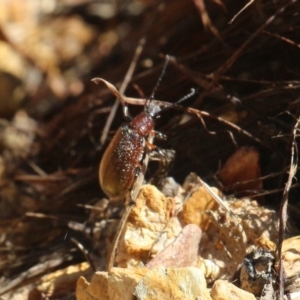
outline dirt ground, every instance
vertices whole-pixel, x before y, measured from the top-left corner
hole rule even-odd
[[[164,109],[154,129],[167,135],[167,140],[154,140],[161,149],[175,149],[176,156],[168,175],[181,185],[190,173],[195,173],[210,186],[215,186],[229,198],[249,197],[264,207],[278,211],[284,194],[288,195],[288,213],[290,225],[286,236],[292,236],[299,228],[300,206],[297,161],[297,135],[299,114],[300,64],[300,39],[299,2],[286,0],[245,2],[230,0],[223,1],[183,0],[150,1],[142,0],[115,1],[71,0],[54,1],[8,0],[0,3],[0,264],[0,299],[75,299],[76,280],[80,275],[91,276],[93,270],[84,263],[91,261],[96,270],[104,270],[109,246],[113,238],[115,227],[107,225],[121,218],[122,207],[109,204],[99,185],[98,170],[102,155],[116,131],[125,120],[120,104],[114,114],[106,135],[104,129],[114,104],[119,102],[104,84],[98,85],[91,81],[95,77],[103,78],[112,84],[127,97],[149,98],[160,76],[167,54],[171,57],[154,99],[173,103],[195,90],[195,94],[181,104],[181,108]],[[145,180],[150,181],[158,166],[154,161],[148,168]],[[144,109],[139,105],[129,105],[130,115],[135,116]],[[66,284],[52,283],[66,270],[74,270],[62,280]],[[292,157],[296,166],[292,181],[288,182]]]

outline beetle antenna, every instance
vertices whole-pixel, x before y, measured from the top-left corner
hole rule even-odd
[[[149,99],[150,103],[153,100],[156,92],[165,74],[167,66],[169,62],[170,57],[168,56],[170,55],[166,55],[164,65],[160,76],[153,90]]]
[[[186,95],[174,103],[174,105],[176,105],[182,102],[183,102],[188,99],[195,95],[196,91],[196,89],[192,88],[191,89],[190,93]]]

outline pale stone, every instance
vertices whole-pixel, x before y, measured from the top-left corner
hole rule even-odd
[[[186,268],[158,268],[149,271],[137,285],[134,292],[135,299],[140,300],[155,300],[159,299],[170,300],[178,299],[191,300],[199,299],[204,300],[211,300],[203,273],[199,269],[192,267]]]
[[[115,261],[118,267],[129,268],[142,267],[174,241],[182,230],[182,224],[197,224],[202,230],[201,242],[199,246],[200,264],[201,269],[205,271],[204,276],[211,281],[218,279],[231,279],[238,267],[242,263],[245,256],[256,248],[255,241],[261,236],[275,241],[278,231],[278,217],[275,211],[259,206],[257,202],[249,199],[235,200],[227,200],[226,204],[232,212],[232,216],[223,210],[206,191],[201,187],[197,189],[190,184],[189,192],[195,190],[185,204],[174,202],[174,198],[167,198],[154,187],[149,185],[143,186],[133,207],[120,238]],[[163,251],[164,258],[156,258],[160,260],[169,261],[166,267],[171,267],[171,257],[168,258],[168,250]],[[220,195],[218,189],[212,188],[215,194]],[[190,251],[188,242],[186,249],[182,248],[182,251]],[[172,267],[188,266],[176,264]],[[160,265],[155,263],[155,267]]]
[[[231,280],[239,266],[243,261],[245,256],[256,249],[259,242],[272,241],[276,241],[278,236],[278,215],[276,211],[259,205],[258,202],[247,198],[239,199],[224,199],[223,202],[227,209],[219,205],[211,194],[217,194],[222,198],[219,191],[217,189],[210,187],[203,188],[201,181],[195,174],[191,174],[187,178],[183,186],[187,193],[191,193],[192,197],[187,199],[180,214],[184,223],[187,224],[191,223],[196,224],[201,228],[202,232],[201,242],[199,248],[199,256],[198,265],[204,272],[205,277],[211,282],[217,279],[224,279]],[[291,235],[298,231],[293,226],[289,225]],[[209,188],[211,193],[205,191]],[[268,247],[273,247],[270,242]],[[264,241],[259,239],[264,238]]]
[[[109,298],[107,299],[114,300],[132,300],[132,295],[136,286],[140,280],[148,271],[148,269],[144,268],[129,269],[113,268],[111,272],[109,272],[108,281],[108,290]]]
[[[297,236],[290,238],[283,241],[282,254],[283,264],[286,278],[288,279],[296,276],[300,277],[300,236]],[[277,264],[276,267],[278,269]]]
[[[127,269],[118,268],[114,268],[109,272],[96,272],[93,276],[90,284],[82,277],[78,279],[76,293],[77,300],[131,300],[133,292],[135,288],[140,279],[149,271],[145,268]]]
[[[214,284],[211,291],[211,295],[213,300],[256,300],[255,296],[254,295],[239,288],[225,280],[217,280]]]
[[[278,216],[275,210],[259,206],[259,204],[255,201],[246,198],[241,200],[227,200],[226,203],[235,216],[235,220],[220,207],[215,210],[210,210],[206,212],[210,217],[211,222],[206,231],[203,231],[201,239],[199,254],[203,259],[210,260],[219,266],[221,269],[217,279],[231,279],[238,267],[243,261],[245,256],[257,248],[254,244],[259,237],[264,237],[270,240],[276,240],[278,233]],[[219,262],[223,262],[221,266]]]
[[[196,267],[200,269],[203,273],[208,283],[212,283],[213,282],[218,278],[219,278],[222,273],[224,273],[225,268],[226,270],[224,263],[221,261],[214,261],[206,259],[201,258],[203,257],[198,256],[198,259]]]
[[[183,229],[174,242],[172,243],[160,252],[147,264],[147,268],[164,267],[175,267],[177,268],[182,267],[195,266],[198,258],[198,250],[201,237],[201,229],[197,225],[191,224],[187,224]]]
[[[89,293],[87,290],[87,289],[90,284],[85,278],[81,276],[78,280],[77,282],[76,289],[76,299],[79,300],[95,300],[95,298],[91,295]]]
[[[271,278],[273,273],[274,256],[271,252],[263,248],[259,248],[246,256],[240,270],[240,287],[244,290],[254,294],[254,295],[258,297],[264,294],[262,290],[266,290],[270,291],[269,284]]]
[[[173,216],[174,206],[172,199],[167,198],[153,186],[149,185],[145,185],[141,189],[135,204],[133,206],[120,238],[120,240],[116,257],[116,262],[118,267],[133,267],[140,266],[146,263],[150,258],[163,249],[175,239],[181,231],[182,227],[178,219]]]
[[[146,268],[127,269],[117,268],[113,268],[111,272],[97,272],[94,274],[90,284],[81,276],[77,282],[76,297],[77,300],[133,300],[133,294],[136,298],[141,300],[162,299],[166,300],[177,299],[193,300],[198,298],[204,300],[211,300],[203,273],[197,268],[192,267],[184,268],[160,268],[150,270]]]
[[[300,236],[294,236],[294,237],[287,239],[283,241],[282,252],[282,257],[284,270],[286,279],[285,282],[285,289],[286,293],[290,299],[296,300],[300,299],[299,291],[300,285],[300,278],[299,280],[300,274]],[[278,274],[279,271],[279,264],[278,260],[275,264],[275,269]]]

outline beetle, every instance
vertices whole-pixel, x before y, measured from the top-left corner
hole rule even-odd
[[[99,169],[99,178],[101,187],[104,193],[108,196],[110,200],[115,201],[125,198],[126,194],[132,187],[137,176],[141,169],[141,164],[147,146],[151,149],[158,149],[153,145],[146,142],[148,135],[154,135],[158,134],[154,132],[155,120],[157,113],[161,110],[160,107],[150,102],[150,103],[146,105],[144,111],[136,116],[131,122],[123,124],[117,131],[106,150],[102,158]]]
[[[117,131],[103,155],[99,169],[99,177],[100,185],[104,193],[113,201],[118,201],[125,198],[127,194],[131,189],[142,167],[142,163],[146,149],[155,150],[163,159],[164,153],[158,148],[146,140],[150,137],[148,136],[166,138],[163,134],[154,131],[155,121],[162,109],[160,105],[153,101],[155,92],[158,87],[165,72],[169,57],[167,56],[161,75],[154,88],[150,98],[145,102],[144,111],[139,114],[128,123],[123,124]],[[192,89],[192,92],[175,103],[177,104],[185,100],[193,95],[196,91]],[[124,107],[124,115],[129,118],[126,104]],[[93,81],[97,82],[97,79]]]

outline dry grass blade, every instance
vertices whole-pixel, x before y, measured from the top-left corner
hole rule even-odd
[[[102,83],[104,83],[111,92],[112,94],[118,98],[118,100],[122,102],[122,105],[125,105],[125,101],[123,96],[116,88],[116,87],[107,81],[101,78],[95,78],[91,81],[97,84]]]
[[[164,133],[169,138],[157,141],[157,146],[177,152],[168,174],[175,183],[151,182],[173,199],[159,201],[167,210],[161,219],[168,220],[168,228],[181,217],[181,201],[197,186],[201,191],[193,196],[193,204],[203,203],[204,197],[211,206],[193,207],[192,216],[199,212],[205,216],[205,223],[199,223],[203,231],[202,248],[205,261],[212,256],[212,248],[218,263],[225,256],[226,279],[231,280],[237,266],[245,257],[240,240],[251,247],[257,246],[252,233],[271,232],[270,241],[278,241],[279,207],[282,199],[281,238],[299,235],[300,224],[299,195],[300,187],[299,170],[295,171],[298,137],[298,130],[300,73],[296,63],[299,59],[299,4],[297,0],[262,1],[208,0],[159,1],[140,0],[118,1],[51,1],[51,5],[39,5],[37,1],[10,0],[0,4],[0,126],[0,287],[2,291],[11,288],[8,295],[0,295],[3,300],[27,299],[23,291],[40,291],[40,297],[59,300],[75,298],[75,281],[63,292],[56,286],[59,276],[56,272],[70,269],[87,260],[85,249],[89,252],[97,271],[105,271],[108,254],[119,221],[121,209],[105,198],[104,193],[99,187],[98,169],[104,150],[99,141],[104,143],[123,122],[122,106],[135,116],[142,110],[163,66],[164,56],[172,54],[168,70],[153,101],[162,111],[154,129]],[[198,182],[180,185],[191,172],[213,186],[216,172],[237,147],[254,146],[258,149],[262,186],[250,187],[255,182],[238,176],[231,182],[223,185],[220,194],[231,193],[225,202],[243,227],[241,233],[227,211],[217,204]],[[139,198],[144,192],[136,185],[126,203],[126,211],[120,224],[121,242],[115,244],[111,259],[117,267],[128,267],[122,257],[124,233],[132,223],[130,212],[149,215],[149,208],[139,209]],[[194,87],[198,93],[183,104],[174,102]],[[289,297],[288,283],[295,284],[293,277],[288,276],[283,246],[283,262],[287,277],[284,296]],[[167,235],[164,226],[160,226],[157,234],[161,248]],[[149,163],[149,175],[153,175],[161,161]],[[220,266],[208,283],[213,284],[224,268]],[[139,226],[141,241],[153,235],[144,233],[144,227]],[[45,291],[41,285],[46,281],[55,289]],[[152,205],[158,197],[147,198]],[[285,233],[286,208],[288,212],[287,228]],[[151,256],[157,254],[151,244]],[[164,169],[159,169],[162,177],[166,176]],[[42,277],[47,273],[51,273],[48,279]],[[139,247],[140,241],[132,235]],[[250,200],[244,196],[251,192]],[[232,259],[238,260],[228,267]],[[150,257],[147,252],[144,264]],[[138,193],[137,203],[132,203]],[[165,9],[160,11],[162,1]]]
[[[22,283],[23,282],[33,278],[39,275],[44,274],[50,270],[51,270],[60,265],[66,258],[62,253],[55,253],[52,255],[47,256],[49,257],[44,257],[44,261],[39,263],[23,272],[16,278],[12,280],[6,281],[1,283],[0,290],[0,295],[6,293]]]
[[[240,224],[239,224],[237,219],[234,214],[231,210],[221,198],[205,183],[201,178],[197,177],[197,181],[201,184],[200,185],[204,187],[204,188],[218,204],[226,211],[234,223],[237,228],[241,228]]]
[[[146,104],[147,100],[147,99],[136,98],[128,97],[124,95],[119,91],[117,89],[115,86],[104,79],[102,78],[95,78],[91,80],[97,84],[104,83],[106,86],[114,96],[116,96],[119,100],[120,101],[125,104],[129,104],[143,106]],[[153,99],[151,102],[156,105],[160,105],[164,107],[169,107],[173,105],[172,103],[167,102]]]
[[[223,42],[217,29],[213,24],[209,16],[205,6],[204,0],[194,0],[194,4],[195,4],[198,10],[204,26],[205,28],[210,30],[219,40]]]
[[[283,265],[282,258],[282,247],[287,220],[287,214],[288,198],[293,179],[296,173],[298,165],[298,147],[296,142],[297,134],[298,130],[299,132],[300,119],[299,116],[293,129],[292,135],[291,156],[289,173],[288,177],[283,194],[282,199],[280,210],[280,222],[279,227],[278,250],[279,268],[279,291],[278,300],[283,299],[284,293],[284,284],[285,278]]]
[[[285,37],[281,36],[277,34],[272,33],[268,31],[264,31],[263,33],[268,34],[266,35],[272,36],[281,40],[289,44],[298,48],[299,50],[300,48],[300,47],[299,43],[297,43],[292,40]]]
[[[215,78],[217,78],[221,75],[228,71],[235,62],[240,55],[246,50],[249,45],[258,35],[264,31],[266,27],[270,25],[276,18],[278,16],[283,13],[288,6],[294,3],[296,3],[296,0],[291,0],[280,8],[276,13],[266,20],[266,22],[251,35],[242,45],[238,50],[234,52],[232,56],[217,70],[214,73]]]
[[[134,56],[128,69],[124,79],[120,87],[120,93],[124,93],[131,79],[135,69],[138,60],[143,50],[144,44],[145,46],[146,38],[144,37],[143,36],[140,40],[135,52]],[[112,107],[109,115],[103,130],[100,140],[100,145],[101,147],[105,144],[108,133],[114,118],[119,105],[119,97],[117,97],[116,101]],[[123,107],[124,112],[126,108],[126,103],[122,102]]]
[[[238,132],[244,134],[244,135],[249,137],[254,140],[260,144],[265,145],[265,143],[258,138],[254,136],[249,132],[241,128],[235,124],[224,119],[220,117],[214,116],[208,113],[209,112],[202,111],[195,109],[191,108],[187,108],[187,111],[191,113],[196,115],[200,120],[202,120],[202,116],[205,116],[209,118],[214,119],[231,127],[237,131]],[[237,144],[237,143],[234,138],[232,132],[231,132],[227,130],[226,132],[228,133],[231,139],[236,146]]]
[[[220,117],[214,116],[207,112],[196,109],[190,107],[186,108],[167,102],[159,100],[152,100],[152,103],[159,105],[165,108],[172,107],[175,109],[180,109],[185,110],[189,113],[198,117],[206,129],[205,124],[201,116],[209,117],[207,118],[214,119],[225,124],[230,127],[234,129],[238,132],[243,134],[249,137],[259,143],[265,146],[265,143],[258,138],[254,136],[249,132],[241,128],[237,125]],[[125,96],[120,93],[116,88],[116,87],[107,81],[101,78],[95,78],[91,80],[97,84],[104,83],[111,92],[122,102],[131,104],[136,105],[145,105],[147,99],[134,98]],[[234,145],[238,145],[234,138],[233,134],[229,130],[225,130],[229,135]],[[211,134],[216,134],[216,132],[207,131]]]
[[[248,7],[255,2],[253,1],[255,0],[251,0],[235,15],[228,23],[228,24],[232,24],[237,17]]]

